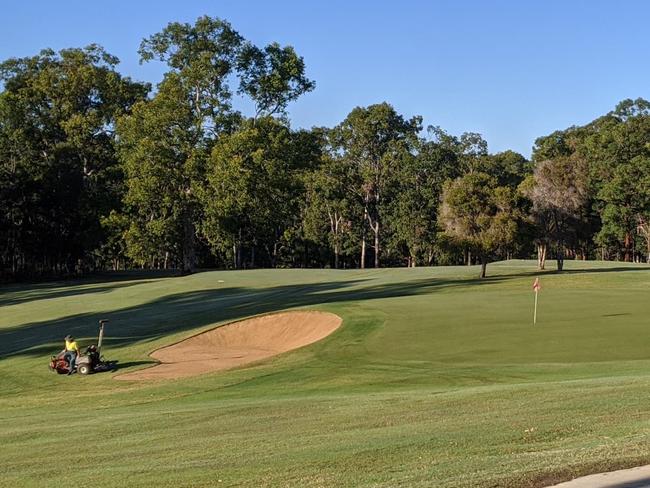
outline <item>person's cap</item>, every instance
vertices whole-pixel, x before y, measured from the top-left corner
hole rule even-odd
[[[74,337],[70,335],[66,335],[64,339],[67,340],[72,340],[73,338]]]

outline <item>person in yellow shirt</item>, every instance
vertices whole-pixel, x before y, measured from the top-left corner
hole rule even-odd
[[[76,360],[80,353],[77,343],[74,338],[74,337],[70,335],[65,335],[65,341],[64,358],[68,361],[69,365],[69,370],[68,375],[71,375],[75,370],[75,366]]]

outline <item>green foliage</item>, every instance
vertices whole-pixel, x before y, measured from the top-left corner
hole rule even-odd
[[[390,245],[394,248],[404,248],[412,266],[419,264],[432,265],[437,250],[438,218],[438,209],[444,182],[458,175],[458,154],[452,149],[438,142],[432,141],[420,141],[416,156],[405,159],[401,167],[396,171],[388,211],[388,223],[390,230]]]
[[[634,246],[634,237],[637,229],[641,223],[645,221],[650,213],[650,159],[639,156],[627,163],[619,165],[614,171],[613,178],[604,184],[598,195],[599,199],[605,204],[602,213],[602,227],[596,238],[597,242],[605,247],[613,247],[616,251],[623,250],[625,260],[629,262]]]
[[[119,206],[123,187],[122,175],[114,151],[114,126],[116,118],[128,111],[133,103],[147,95],[148,86],[123,77],[114,69],[119,61],[95,44],[82,49],[46,50],[33,57],[10,59],[0,64],[0,79],[4,87],[0,97],[0,187],[3,216],[0,220],[3,237],[0,270],[16,275],[27,274],[73,273],[94,266],[93,252],[102,242],[101,218]]]
[[[147,98],[150,86],[119,75],[116,58],[95,44],[82,49],[44,50],[36,56],[0,62],[0,279],[81,273],[96,268],[130,266],[179,268],[189,273],[197,266],[312,266],[365,267],[369,258],[378,266],[472,262],[478,254],[529,257],[535,244],[542,269],[548,247],[554,247],[560,269],[565,257],[650,260],[650,213],[646,177],[650,151],[650,101],[625,99],[610,112],[585,125],[556,131],[535,141],[531,161],[513,151],[489,154],[487,141],[475,131],[454,136],[433,125],[423,138],[421,116],[405,117],[386,102],[354,109],[333,129],[291,130],[287,105],[316,86],[307,76],[305,61],[292,47],[272,42],[260,48],[244,38],[225,20],[204,16],[191,23],[173,22],[142,41],[139,50],[141,62],[160,61],[168,67],[153,96]],[[485,215],[466,213],[463,234],[473,225],[504,234],[504,243],[489,242],[489,231],[476,241],[442,234],[441,201],[445,184],[472,174],[487,179],[491,197],[474,195],[487,206],[492,224],[480,221]],[[234,95],[244,96],[248,114],[233,109]],[[513,238],[507,214],[517,217],[517,231]],[[504,209],[498,218],[492,210],[499,200]]]
[[[302,94],[313,90],[316,84],[305,76],[305,67],[303,59],[297,55],[292,46],[281,47],[278,43],[273,43],[261,49],[249,43],[243,49],[238,60],[238,68],[241,73],[241,80],[239,92],[247,94],[256,104],[255,116],[279,114],[285,114],[285,110],[288,103],[299,98]]]
[[[566,254],[562,247],[565,243],[574,249],[581,249],[581,253],[586,256],[589,248],[599,245],[598,256],[621,257],[626,260],[638,259],[635,235],[637,227],[644,221],[643,215],[647,213],[647,207],[643,208],[643,191],[633,181],[635,177],[643,178],[637,165],[650,157],[650,103],[642,99],[623,101],[611,112],[582,127],[572,127],[564,131],[558,131],[536,141],[533,158],[539,166],[548,161],[564,161],[564,168],[559,168],[555,191],[556,208],[566,202],[566,218],[560,219],[559,228],[552,213],[547,215],[547,226],[541,225],[539,236],[555,234],[554,238],[558,243],[558,256]],[[575,185],[562,180],[562,175],[576,175],[576,167],[581,173],[578,192]],[[581,194],[581,202],[577,207],[574,196]],[[536,212],[536,219],[540,222],[542,213]]]
[[[349,258],[352,253],[358,251],[359,229],[358,223],[361,219],[363,210],[358,201],[355,190],[359,187],[359,176],[355,167],[349,164],[345,159],[334,157],[326,153],[322,157],[319,167],[306,176],[306,187],[305,206],[303,214],[303,224],[307,238],[332,250],[334,254],[334,267],[339,269],[341,254]]]
[[[364,108],[360,107],[353,109],[343,122],[332,130],[331,141],[334,156],[342,158],[356,173],[357,186],[352,191],[357,200],[357,204],[363,208],[363,216],[360,223],[362,243],[361,249],[360,266],[365,268],[365,242],[367,234],[371,234],[374,239],[374,265],[379,268],[383,239],[383,222],[389,201],[387,197],[400,169],[412,155],[412,151],[417,143],[417,135],[421,127],[421,118],[416,116],[407,121],[386,102]]]
[[[294,133],[283,123],[270,117],[255,120],[251,119],[244,122],[239,130],[222,136],[214,147],[207,170],[206,184],[200,196],[205,214],[202,230],[211,245],[223,251],[232,249],[235,268],[243,265],[241,253],[243,247],[261,247],[266,253],[271,265],[276,265],[280,243],[286,230],[293,225],[299,208],[299,200],[303,191],[303,173],[310,169],[318,155],[318,145],[314,142],[309,146],[303,133]]]
[[[481,277],[485,277],[485,268],[489,260],[508,251],[516,239],[518,214],[514,205],[515,193],[511,188],[499,186],[496,179],[484,173],[471,173],[446,184],[443,193],[441,211],[441,220],[447,233],[458,241],[460,245],[468,247],[480,257],[482,266]]]
[[[204,235],[216,250],[232,246],[241,247],[245,225],[252,225],[244,231],[250,235],[260,231],[250,241],[264,240],[265,244],[273,246],[272,257],[277,256],[277,244],[283,230],[278,227],[277,221],[287,222],[288,218],[283,210],[281,199],[294,191],[291,187],[279,188],[285,181],[276,181],[285,165],[277,151],[291,152],[289,138],[264,130],[276,123],[260,119],[258,128],[249,126],[239,113],[232,110],[229,82],[237,74],[240,79],[239,93],[248,94],[256,104],[256,117],[262,114],[283,113],[288,103],[314,87],[304,74],[304,62],[291,47],[280,47],[276,42],[261,50],[246,41],[224,20],[203,16],[193,24],[170,23],[165,29],[142,42],[140,52],[142,61],[157,59],[166,63],[170,68],[153,100],[145,104],[138,115],[123,124],[125,143],[122,150],[123,158],[128,169],[129,191],[126,202],[137,216],[129,236],[130,247],[141,262],[145,256],[167,256],[173,249],[181,251],[180,261],[185,272],[191,272],[196,264],[197,227],[202,226]],[[210,153],[218,161],[225,161],[219,152],[240,154],[242,161],[251,156],[267,172],[248,179],[230,166],[231,162],[207,166]],[[223,195],[221,180],[229,181],[232,195]],[[256,160],[259,151],[271,157],[263,164]],[[267,205],[277,202],[277,218]],[[262,180],[252,188],[247,188],[258,176]],[[241,229],[235,238],[232,230],[233,224]],[[158,239],[149,239],[147,233],[155,231]],[[246,191],[252,196],[244,203]],[[231,223],[240,217],[244,218],[237,224]],[[266,142],[275,147],[263,147]],[[269,244],[268,235],[274,235]]]
[[[121,118],[117,127],[120,138],[120,154],[126,176],[127,190],[125,201],[131,216],[131,224],[127,237],[128,255],[142,266],[162,258],[171,252],[171,262],[179,264],[189,256],[183,255],[183,224],[195,207],[194,189],[202,172],[202,161],[205,150],[196,145],[203,135],[197,130],[191,105],[187,100],[181,79],[177,75],[169,74],[160,86],[154,99],[134,105],[131,116]]]
[[[495,177],[501,186],[517,187],[528,175],[532,174],[533,168],[532,164],[522,155],[511,150],[507,150],[493,155],[489,155],[483,158],[482,171]]]
[[[167,64],[170,70],[165,76],[174,76],[191,106],[195,124],[200,133],[204,128],[204,124],[208,124],[210,128],[216,130],[227,121],[232,94],[227,82],[235,67],[238,55],[244,40],[232,27],[229,23],[220,19],[204,16],[198,18],[194,24],[173,22],[161,31],[142,41],[139,51],[142,62],[158,60]]]
[[[101,246],[98,250],[98,259],[102,259],[104,268],[109,266],[115,271],[121,268],[126,269],[127,264],[124,258],[127,254],[127,245],[126,247],[128,229],[130,224],[128,216],[121,214],[112,209],[108,216],[102,217],[100,223],[105,236]]]

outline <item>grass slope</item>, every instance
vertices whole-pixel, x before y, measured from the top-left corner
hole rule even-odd
[[[565,274],[543,273],[538,326],[532,327],[534,262],[511,261],[488,266],[489,279],[476,281],[477,269],[461,267],[351,271],[317,270],[263,270],[236,272],[207,272],[177,279],[155,274],[116,274],[101,280],[0,288],[0,477],[1,487],[44,487],[88,483],[103,487],[305,486],[416,487],[532,487],[586,473],[650,462],[650,300],[650,268],[618,263],[568,263]],[[50,374],[46,367],[49,355],[59,349],[63,334],[73,333],[85,344],[95,339],[97,319],[109,318],[106,355],[128,371],[150,364],[148,352],[219,323],[260,313],[299,307],[335,312],[345,319],[342,327],[323,341],[251,367],[186,380],[149,384],[117,382],[108,374],[68,378]]]

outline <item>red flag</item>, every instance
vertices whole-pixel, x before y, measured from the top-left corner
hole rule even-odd
[[[541,285],[539,281],[539,278],[536,278],[533,285],[533,289],[536,293],[537,292],[541,289]]]

